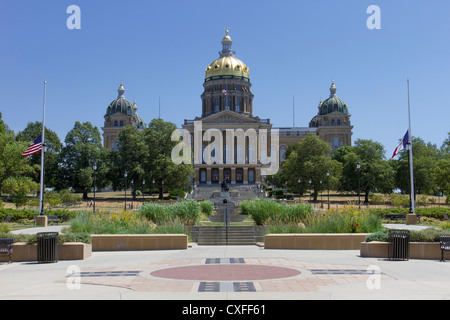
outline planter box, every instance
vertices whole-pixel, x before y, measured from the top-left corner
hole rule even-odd
[[[184,249],[188,249],[188,236],[183,234],[130,234],[126,235],[92,235],[92,251],[121,251],[144,250],[161,250]]]
[[[441,260],[441,253],[440,246],[439,242],[410,242],[410,259],[420,259]],[[361,242],[360,247],[360,256],[363,257],[388,258],[388,242]]]
[[[83,260],[91,256],[92,252],[92,248],[90,244],[78,243],[66,243],[58,245],[58,260]],[[13,247],[12,260],[14,262],[20,262],[37,261],[37,244],[14,243]],[[7,261],[7,256],[2,255],[0,258],[1,262]]]
[[[291,249],[314,250],[356,250],[360,249],[360,245],[366,238],[369,234],[355,233],[357,234],[269,234],[264,237],[264,247],[267,249]]]

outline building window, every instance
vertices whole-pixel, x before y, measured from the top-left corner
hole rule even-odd
[[[287,150],[285,146],[281,146],[280,149],[280,164],[282,164],[285,159],[286,154],[286,150]]]
[[[123,127],[124,125],[124,124],[123,120],[120,120],[120,127]]]
[[[338,149],[339,147],[339,141],[338,137],[334,137],[334,149]]]
[[[236,100],[236,108],[235,106],[236,112],[240,112],[240,108],[241,100],[242,99],[238,98]]]
[[[226,96],[228,97],[225,97],[225,110],[230,110],[230,97]]]
[[[214,111],[217,112],[219,111],[219,100],[218,98],[214,98]]]
[[[118,125],[118,121],[116,120],[114,120],[114,126],[117,127]]]

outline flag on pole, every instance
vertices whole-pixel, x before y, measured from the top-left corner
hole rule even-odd
[[[40,135],[28,148],[22,155],[23,157],[30,156],[39,152],[42,150],[42,135]]]
[[[394,158],[401,150],[405,149],[409,139],[408,131],[407,131],[401,142],[399,144],[394,151],[392,158]]]
[[[224,95],[227,95],[227,90],[225,89],[223,89],[222,92]]]

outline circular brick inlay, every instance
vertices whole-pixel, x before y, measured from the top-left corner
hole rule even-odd
[[[188,266],[167,268],[151,272],[151,276],[161,278],[180,280],[209,281],[241,281],[246,280],[250,281],[261,280],[277,279],[294,277],[300,275],[300,271],[290,268],[273,266],[230,264],[221,264],[217,265],[208,265]]]

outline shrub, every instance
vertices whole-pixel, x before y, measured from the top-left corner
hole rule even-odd
[[[201,201],[200,204],[201,212],[207,215],[213,214],[212,213],[214,209],[214,203],[210,201]]]
[[[313,216],[306,223],[306,232],[315,233],[371,233],[382,229],[382,221],[378,214],[374,214],[369,211],[359,211],[355,206],[345,206],[344,208],[339,210],[333,209],[328,210],[325,214],[320,213]]]
[[[197,201],[191,200],[180,202],[170,205],[163,205],[151,203],[145,204],[140,208],[140,214],[150,221],[154,222],[154,223],[159,225],[164,223],[171,222],[177,220],[187,225],[195,225],[199,221],[201,212],[201,205]]]
[[[410,231],[410,242],[439,242],[439,236],[444,235],[450,235],[450,231],[446,230],[442,230],[433,228],[429,228],[419,231]],[[389,229],[383,229],[368,236],[366,239],[367,242],[378,241],[384,242],[388,242]]]
[[[282,203],[267,199],[258,199],[254,200],[242,201],[240,206],[242,214],[247,214],[251,216],[257,225],[276,224],[285,223],[283,224],[297,223],[303,221],[307,216],[313,212],[312,207],[308,204],[297,204],[293,205]]]

